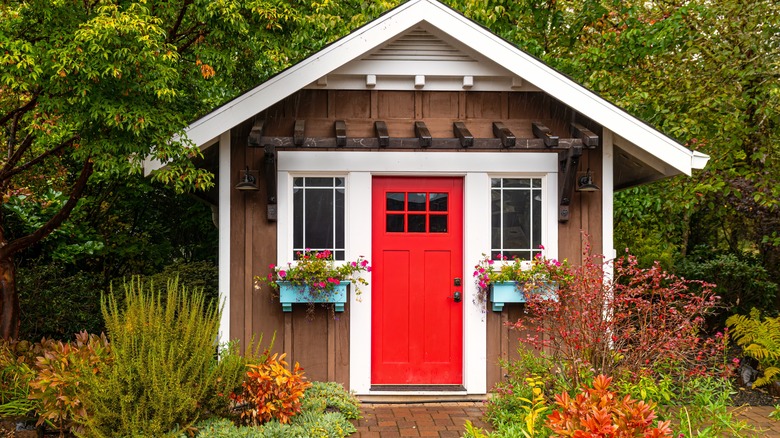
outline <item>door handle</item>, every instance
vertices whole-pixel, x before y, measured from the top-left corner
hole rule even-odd
[[[462,301],[462,296],[460,291],[455,291],[453,297],[454,302],[458,303]]]

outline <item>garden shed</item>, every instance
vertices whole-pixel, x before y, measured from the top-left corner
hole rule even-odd
[[[709,157],[688,149],[436,0],[409,0],[189,125],[186,131],[217,173],[217,187],[209,197],[219,215],[219,291],[226,304],[221,327],[221,341],[276,335],[276,350],[287,352],[290,360],[300,362],[311,379],[338,381],[365,398],[427,396],[456,398],[483,397],[503,375],[497,360],[513,353],[516,338],[502,323],[521,317],[523,305],[506,305],[499,311],[474,304],[473,268],[485,253],[530,259],[537,254],[577,262],[581,256],[581,230],[589,234],[594,251],[613,257],[613,191],[703,168]],[[340,261],[366,256],[374,267],[360,296],[351,295],[343,311],[334,315],[322,308],[311,319],[302,305],[287,313],[267,289],[256,290],[252,277],[267,274],[269,265],[293,261],[295,253],[306,248],[331,251]],[[148,163],[148,172],[161,164]]]

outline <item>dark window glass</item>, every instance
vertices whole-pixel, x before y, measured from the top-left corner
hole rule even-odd
[[[408,193],[407,198],[408,196],[408,211],[426,211],[426,193]]]
[[[503,181],[499,178],[492,178],[491,181],[491,187],[496,188],[500,188],[501,186],[501,181]]]
[[[293,208],[294,212],[293,241],[294,248],[303,248],[303,222],[304,224],[303,215],[303,189],[293,189]]]
[[[386,211],[404,211],[404,193],[386,193]]]
[[[533,211],[531,226],[532,224],[532,240],[531,249],[538,249],[541,244],[542,244],[541,239],[542,205],[542,193],[540,189],[534,189],[532,192],[532,213]]]
[[[304,220],[305,234],[305,245],[310,248],[325,249],[330,248],[334,248],[334,201],[333,190],[323,189],[306,189],[305,194],[305,216]]]
[[[531,251],[510,251],[504,250],[503,255],[509,260],[513,260],[516,258],[522,260],[531,260]]]
[[[509,178],[507,179],[503,179],[503,188],[530,188],[531,180],[526,178]]]
[[[404,214],[388,214],[386,217],[386,232],[404,232]]]
[[[345,178],[335,178],[335,186],[338,187],[345,187]]]
[[[311,177],[307,177],[305,180],[306,187],[334,187],[334,178]]]
[[[335,200],[335,243],[334,248],[345,248],[345,189],[340,188],[335,190],[334,196]]]
[[[448,211],[448,193],[431,193],[429,201],[429,211],[441,211],[445,212]]]
[[[294,177],[293,182],[294,187],[303,187],[304,185],[304,178],[295,178]]]
[[[430,233],[447,233],[447,215],[431,215],[429,219],[430,221]]]
[[[543,203],[541,182],[541,178],[493,178],[491,182],[491,255],[498,260],[503,256],[511,259],[515,257],[528,260],[535,254],[539,253],[538,249],[541,244],[541,239]]]
[[[501,226],[501,190],[492,190],[491,197],[491,248],[498,249],[502,248],[501,239],[502,239]]]
[[[424,215],[410,214],[408,217],[408,232],[422,232],[422,233],[426,232],[426,216]]]
[[[505,190],[503,196],[503,245],[504,249],[511,249],[530,248],[531,239],[530,220],[530,195],[529,191],[525,191]]]
[[[533,178],[535,179],[532,179],[532,187],[535,188],[540,188],[542,187],[541,183],[541,179],[537,178]]]

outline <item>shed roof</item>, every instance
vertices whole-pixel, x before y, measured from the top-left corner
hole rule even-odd
[[[405,75],[423,76],[424,90],[448,89],[455,82],[466,89],[466,77],[471,77],[470,90],[490,90],[506,87],[513,90],[535,90],[544,92],[612,132],[617,148],[615,159],[616,187],[624,187],[676,174],[690,175],[692,170],[703,168],[709,157],[689,149],[532,56],[519,49],[456,11],[434,0],[411,0],[400,5],[192,123],[184,132],[200,148],[208,147],[220,135],[301,89],[321,87],[348,89],[367,86],[367,75],[387,77],[388,81],[369,86],[390,89]],[[414,51],[404,51],[404,42],[416,41]],[[161,163],[147,163],[147,172],[159,167]]]

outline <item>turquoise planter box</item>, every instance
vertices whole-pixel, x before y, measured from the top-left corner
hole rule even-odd
[[[523,303],[527,302],[523,284],[518,286],[517,282],[499,282],[491,284],[490,296],[490,300],[492,304],[492,310],[496,312],[502,311],[505,303]],[[543,298],[557,301],[557,287],[554,283],[544,282],[540,282],[530,293],[541,295]]]
[[[333,291],[327,294],[324,294],[313,299],[309,292],[309,287],[293,285],[288,282],[278,281],[280,301],[282,305],[283,312],[292,312],[292,304],[297,303],[333,303],[335,312],[343,312],[347,301],[347,286],[352,282],[348,281],[341,281],[339,285],[335,285]]]

